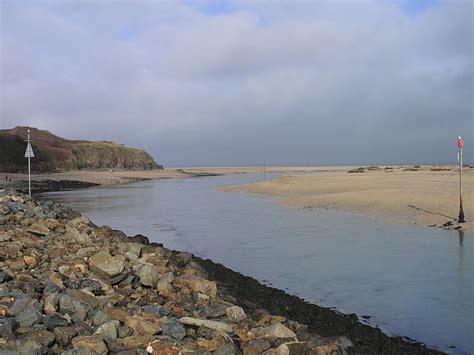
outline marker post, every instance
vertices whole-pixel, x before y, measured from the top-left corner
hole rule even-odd
[[[462,149],[464,145],[464,143],[463,139],[459,136],[457,141],[458,151],[459,171],[460,172],[459,177],[459,193],[460,207],[458,219],[458,223],[463,223],[465,222],[465,218],[463,210],[462,195],[462,172],[463,164],[462,153]]]
[[[30,142],[30,131],[28,128],[27,135],[27,146],[26,151],[24,156],[28,159],[28,186],[29,196],[31,199],[31,158],[35,157],[34,156],[33,150]]]

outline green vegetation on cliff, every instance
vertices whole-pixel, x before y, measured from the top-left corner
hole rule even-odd
[[[29,127],[16,127],[12,129],[0,130],[0,171],[14,173],[26,172],[28,160],[23,157],[26,147],[27,130],[30,129],[33,142],[33,148],[35,155],[32,166],[32,170],[39,173],[69,170],[94,169],[152,170],[161,168],[147,152],[141,149],[127,147],[123,145],[105,141],[68,140],[57,136],[48,131]]]

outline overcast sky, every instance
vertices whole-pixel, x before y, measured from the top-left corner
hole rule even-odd
[[[265,159],[267,165],[441,163],[456,162],[456,137],[461,134],[466,138],[465,157],[472,162],[473,132],[473,0],[436,1],[432,0],[260,1],[106,1],[33,1],[1,0],[1,63],[0,128],[27,125],[49,130],[69,139],[112,140],[148,150],[158,162],[170,166],[261,165]]]

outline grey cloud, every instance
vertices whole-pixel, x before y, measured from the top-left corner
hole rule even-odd
[[[472,1],[440,2],[416,15],[405,14],[395,2],[278,2],[230,2],[233,12],[209,15],[186,3],[160,2],[21,2],[5,1],[1,3],[1,127],[23,124],[38,126],[70,138],[108,139],[146,148],[165,165],[219,165],[260,164],[264,159],[269,164],[351,164],[436,162],[443,163],[453,161],[453,140],[459,134],[473,137],[473,36]]]

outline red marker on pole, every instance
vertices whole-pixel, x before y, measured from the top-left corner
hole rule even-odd
[[[460,209],[458,219],[458,223],[464,223],[465,219],[463,210],[462,197],[462,170],[463,166],[462,155],[462,148],[464,147],[464,143],[463,138],[459,136],[457,141],[458,151],[458,159],[460,168],[459,183],[459,191],[460,205]]]

